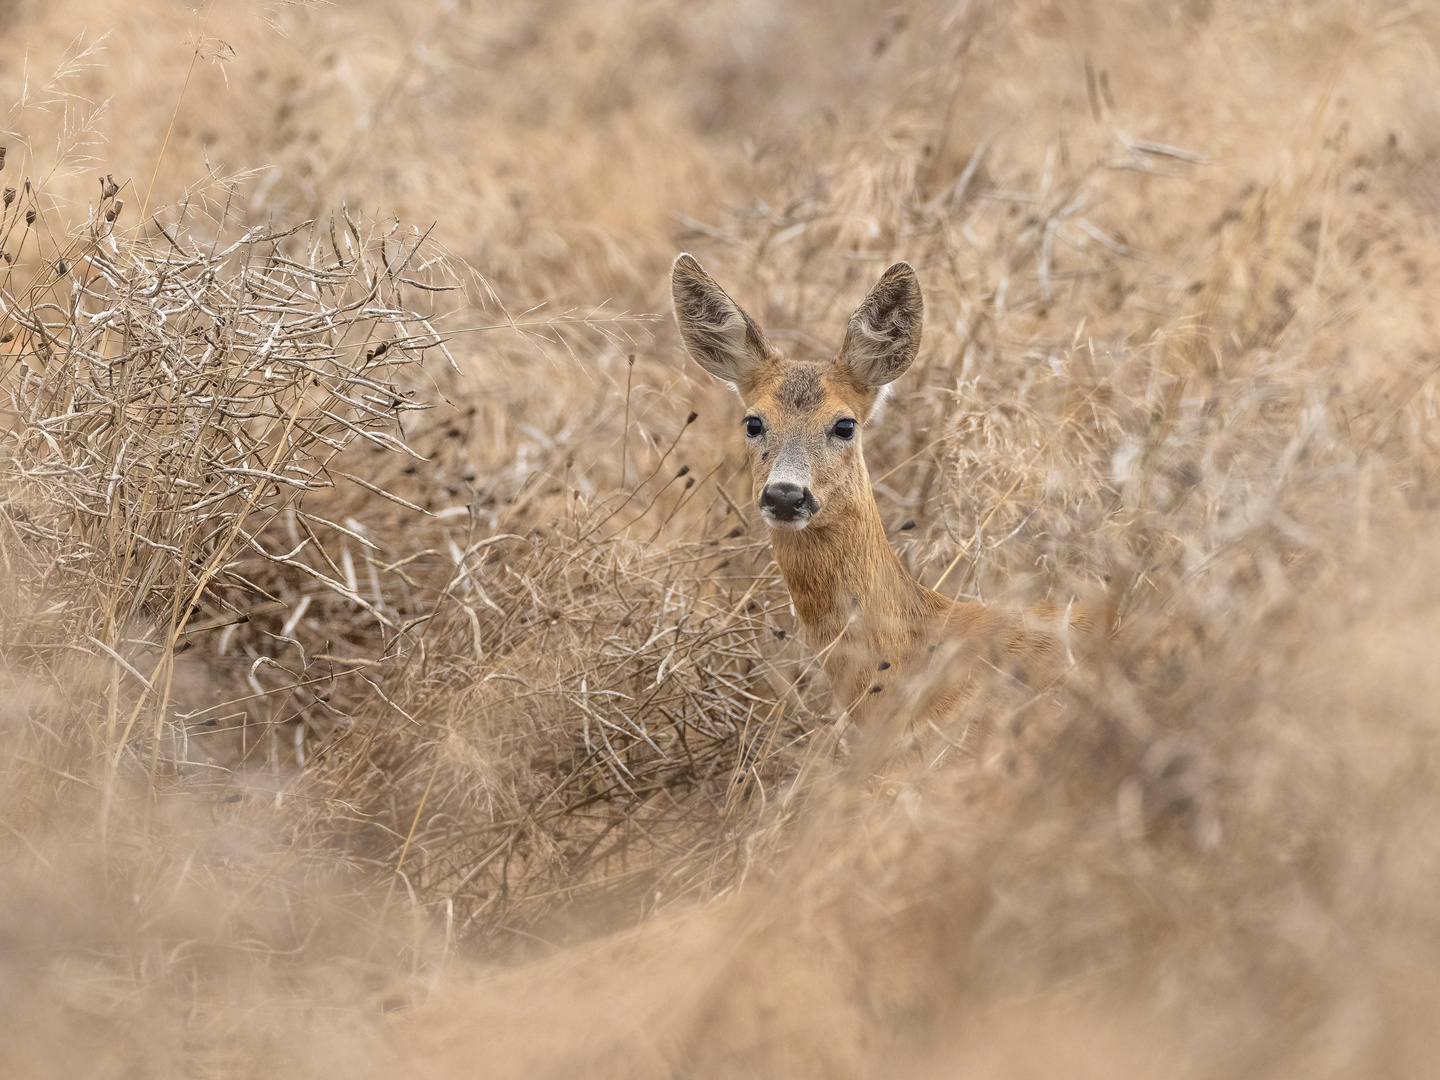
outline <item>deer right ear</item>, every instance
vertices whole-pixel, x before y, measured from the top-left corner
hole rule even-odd
[[[706,371],[738,388],[750,380],[758,367],[770,358],[770,347],[759,327],[715,282],[692,256],[683,253],[675,260],[672,270],[672,295],[676,321],[688,353]]]
[[[902,262],[891,265],[850,319],[839,358],[862,382],[877,389],[895,380],[909,368],[918,354],[923,322],[923,300],[917,276],[910,264]]]

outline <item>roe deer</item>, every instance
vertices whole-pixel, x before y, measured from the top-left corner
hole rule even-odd
[[[1067,626],[1088,629],[1090,618],[1077,610],[1042,606],[1023,612],[1000,610],[974,600],[949,598],[919,583],[906,571],[887,540],[863,457],[862,429],[890,384],[910,367],[919,349],[923,316],[922,296],[915,270],[903,261],[890,267],[851,317],[838,355],[832,360],[791,360],[770,345],[760,327],[723,291],[692,256],[682,253],[672,266],[672,293],[676,319],[687,350],[700,367],[734,387],[745,405],[744,432],[761,517],[769,528],[773,551],[810,644],[819,654],[838,705],[858,721],[875,713],[884,694],[901,676],[924,673],[928,686],[923,709],[927,716],[954,709],[985,666],[1029,682],[1054,671],[1065,652],[1059,636],[1044,629],[1063,614]]]

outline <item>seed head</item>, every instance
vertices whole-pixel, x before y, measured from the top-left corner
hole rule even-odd
[[[27,226],[33,225],[37,215],[33,207],[26,210],[25,219]]]
[[[16,190],[12,187],[5,187],[3,194],[3,203],[5,208],[8,208],[13,202],[16,196]]]
[[[698,413],[693,411],[689,413],[685,422],[687,426],[695,421],[698,417]]]

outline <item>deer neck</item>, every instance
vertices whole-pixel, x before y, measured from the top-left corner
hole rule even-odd
[[[912,578],[890,546],[873,496],[868,492],[854,511],[799,531],[773,531],[772,548],[811,646],[822,651],[822,661],[836,689],[846,693],[868,684],[879,662],[900,663],[928,631],[936,597]]]

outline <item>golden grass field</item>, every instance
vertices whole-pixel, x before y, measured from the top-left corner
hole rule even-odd
[[[1440,237],[1440,8],[1390,0],[735,0],[291,0],[0,0],[0,259],[0,1075],[22,1077],[1418,1077],[1434,1073],[1440,956],[1440,412],[1436,324]],[[854,729],[835,709],[774,567],[743,459],[740,402],[685,357],[669,314],[668,265],[687,249],[794,355],[825,354],[884,267],[908,259],[926,290],[925,345],[864,439],[881,512],[904,562],[924,582],[1002,606],[1095,595],[1116,605],[1116,631],[1051,688],[978,698],[946,727]]]

